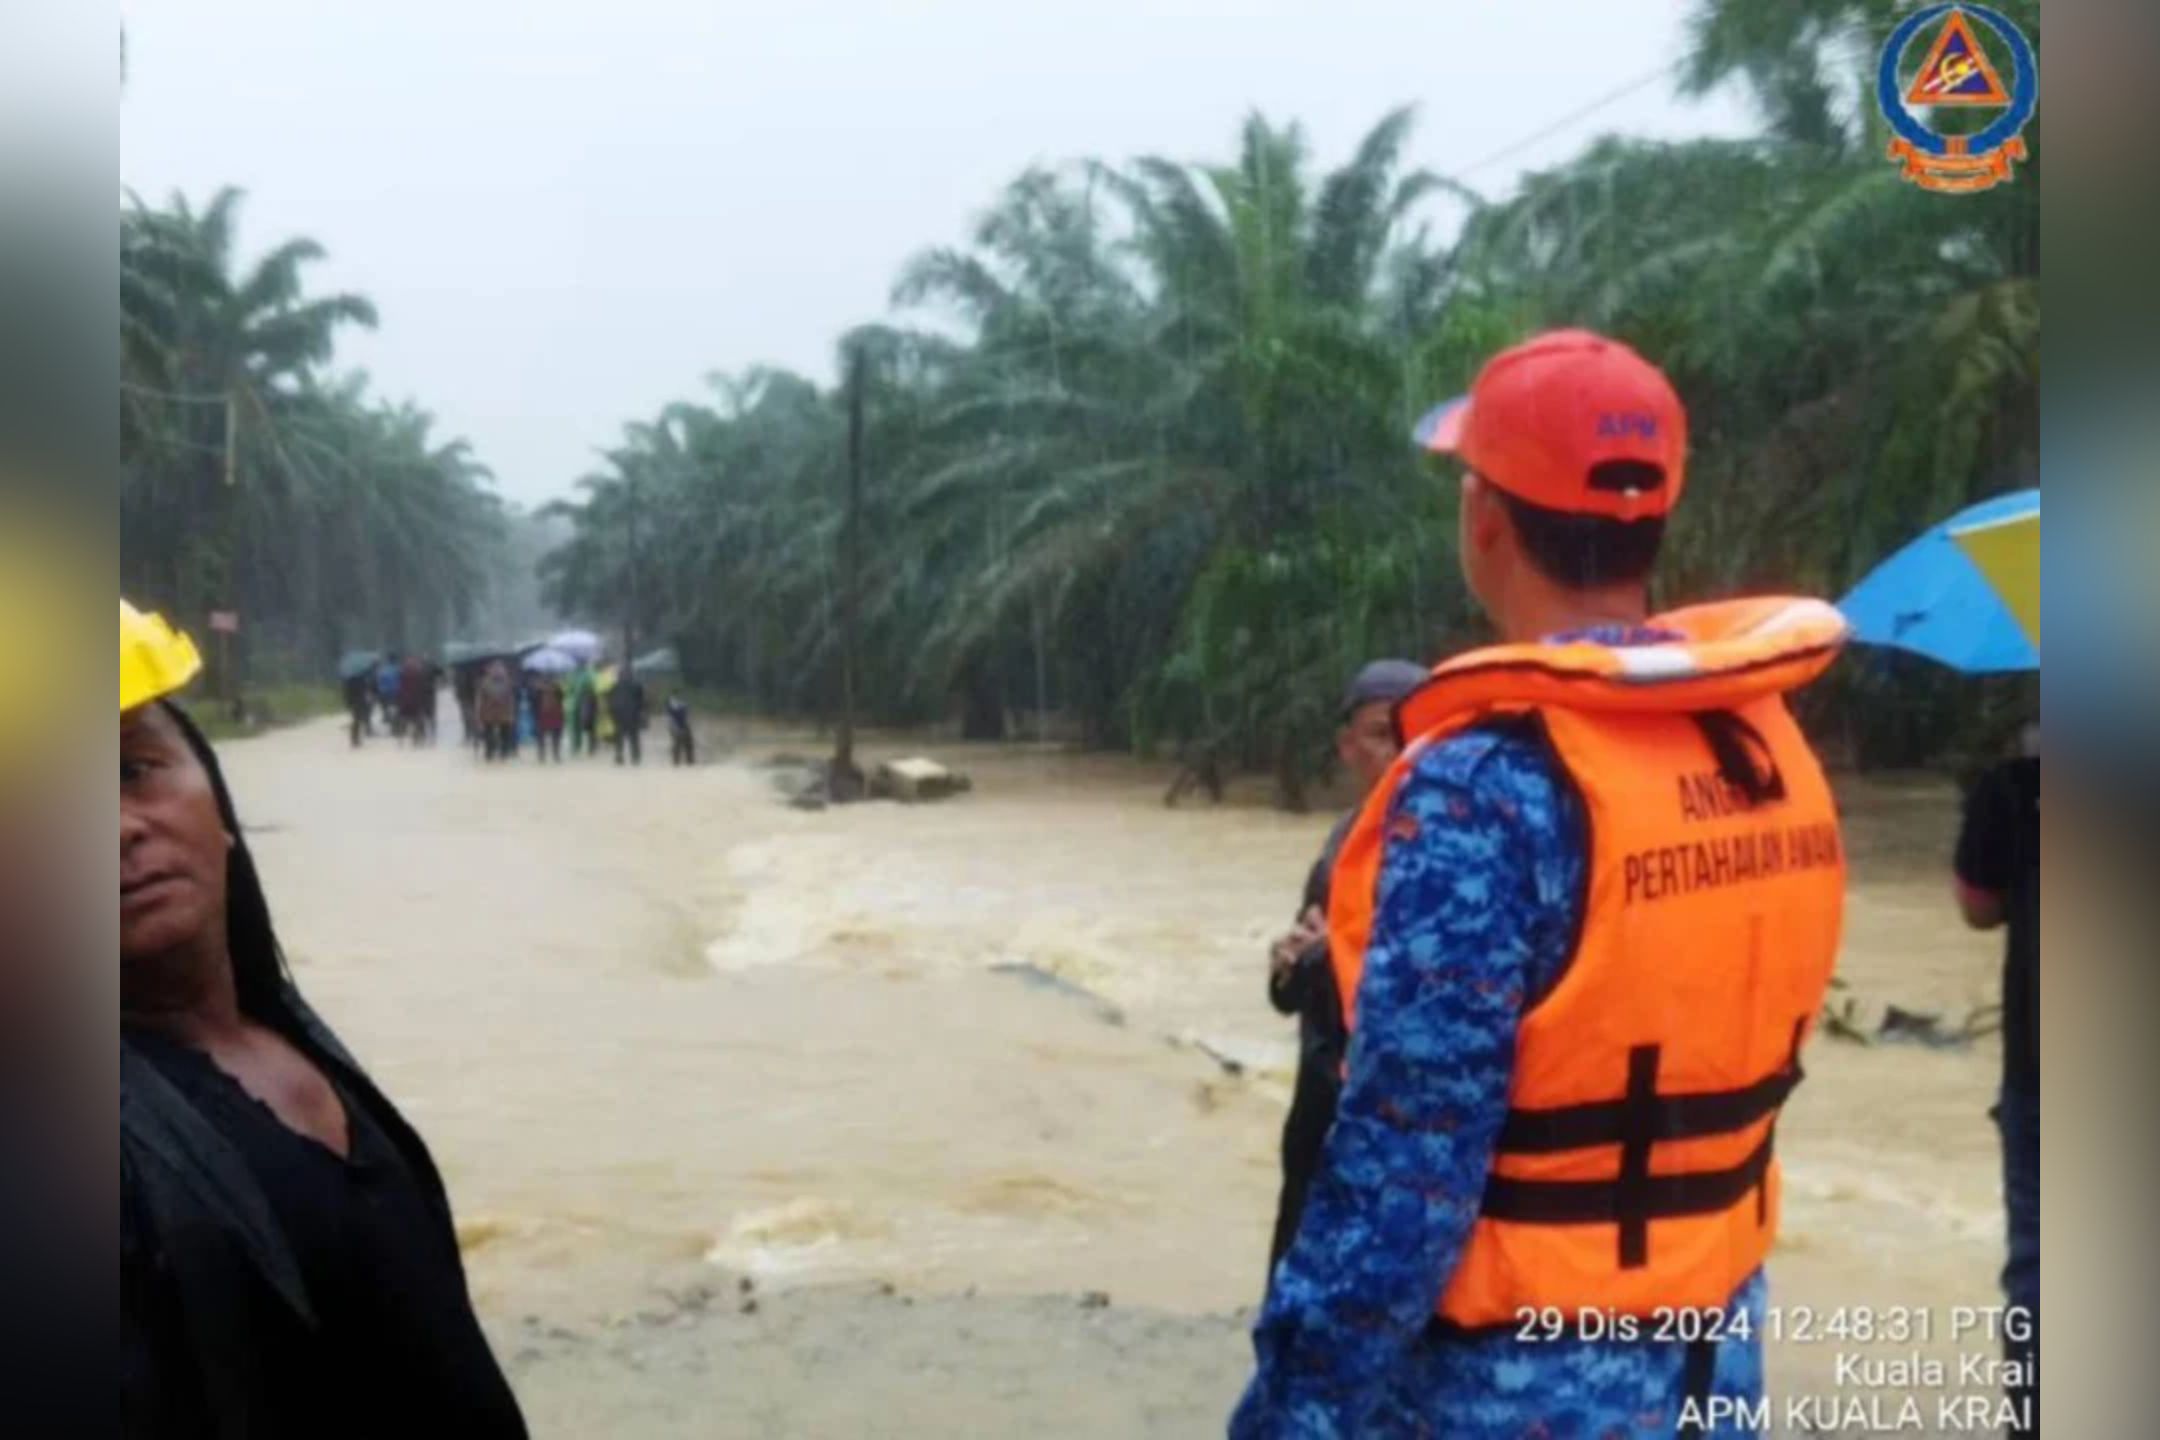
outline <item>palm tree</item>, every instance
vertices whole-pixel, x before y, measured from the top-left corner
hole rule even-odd
[[[276,415],[309,369],[329,359],[339,327],[376,322],[373,304],[355,294],[310,298],[302,290],[304,268],[324,255],[319,244],[303,237],[285,241],[241,273],[234,253],[240,191],[227,187],[198,214],[181,196],[156,213],[133,200],[123,220],[123,345],[135,380],[124,394],[127,491],[133,514],[124,516],[122,570],[139,590],[172,596],[181,613],[199,617],[214,606],[253,612],[266,589],[257,577],[281,540],[276,519],[298,478],[277,456]],[[233,677],[220,675],[220,687],[229,695]]]
[[[288,239],[242,270],[237,255],[238,190],[225,189],[198,213],[183,196],[157,210],[132,197],[122,214],[122,559],[124,584],[198,622],[210,607],[237,609],[249,617],[250,635],[280,634],[324,663],[350,640],[424,644],[470,608],[500,533],[499,504],[485,489],[486,473],[463,442],[433,443],[426,412],[369,400],[364,377],[325,378],[337,335],[346,325],[374,325],[375,309],[363,296],[308,294],[305,271],[324,254],[312,239]]]
[[[962,245],[925,250],[901,272],[894,303],[959,325],[857,326],[840,343],[867,360],[868,553],[861,589],[865,700],[876,718],[904,723],[942,713],[956,695],[969,734],[1000,734],[1010,710],[1065,711],[1090,743],[1177,748],[1197,764],[1264,767],[1292,806],[1323,759],[1328,703],[1346,672],[1378,652],[1430,657],[1476,637],[1441,488],[1405,455],[1405,433],[1426,404],[1466,387],[1484,357],[1541,325],[1590,324],[1630,339],[1669,369],[1693,413],[1692,495],[1669,544],[1674,587],[1703,595],[1773,583],[1835,592],[1919,524],[1980,493],[2029,479],[2037,458],[2037,213],[2029,191],[1947,203],[1902,185],[1881,154],[1855,79],[1889,12],[1872,0],[1703,0],[1687,84],[1749,83],[1772,122],[1757,139],[1667,143],[1604,138],[1495,203],[1405,165],[1409,112],[1386,115],[1339,170],[1315,175],[1298,127],[1249,118],[1227,164],[1142,160],[1029,169],[1002,192]],[[628,428],[571,506],[572,538],[543,565],[558,605],[621,617],[638,576],[637,624],[668,632],[694,667],[764,707],[823,710],[833,702],[843,426],[839,398],[798,377],[754,371]],[[1851,666],[1817,703],[1868,726],[1890,681]],[[1902,679],[1895,697],[1924,745],[1942,745],[1954,717]],[[1437,244],[1424,207],[1444,197],[1469,209],[1459,236]]]

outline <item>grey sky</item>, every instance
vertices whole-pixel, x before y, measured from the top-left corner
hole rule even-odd
[[[392,396],[412,395],[476,445],[508,497],[531,504],[565,491],[624,422],[699,391],[704,373],[772,362],[830,380],[833,338],[848,325],[885,314],[891,279],[917,249],[958,240],[1001,185],[1028,164],[1083,156],[1225,158],[1248,109],[1302,121],[1320,163],[1335,164],[1386,109],[1408,100],[1420,108],[1411,161],[1453,174],[1678,56],[1684,39],[1684,0],[1248,0],[1167,4],[1143,0],[768,0],[756,5],[680,0],[127,0],[131,78],[122,102],[122,180],[149,198],[243,185],[246,247],[305,232],[332,251],[313,284],[367,292],[383,311],[379,333],[351,335],[340,352]],[[1659,82],[1467,179],[1489,192],[1568,156],[1599,131],[1676,136],[1752,129],[1737,97],[1685,105]]]

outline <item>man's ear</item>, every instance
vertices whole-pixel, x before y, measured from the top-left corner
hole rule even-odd
[[[1480,476],[1471,473],[1464,476],[1465,537],[1470,546],[1480,554],[1490,554],[1507,533],[1509,519],[1495,489]]]

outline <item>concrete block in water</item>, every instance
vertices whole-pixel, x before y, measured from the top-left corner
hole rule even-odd
[[[939,799],[971,790],[971,781],[966,775],[953,771],[926,757],[917,756],[881,763],[872,774],[869,793],[875,797],[911,802]]]

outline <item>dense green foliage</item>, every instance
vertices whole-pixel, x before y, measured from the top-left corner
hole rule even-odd
[[[500,505],[464,441],[438,442],[425,411],[370,398],[363,377],[331,372],[336,334],[346,326],[375,324],[374,306],[358,295],[308,295],[304,271],[323,251],[307,238],[280,243],[243,270],[236,254],[239,193],[228,188],[198,211],[178,196],[163,210],[132,201],[121,216],[121,578],[124,592],[201,633],[210,610],[237,610],[243,617],[242,645],[255,652],[256,670],[321,675],[344,647],[429,646],[473,611],[503,529]]]
[[[1291,802],[1323,752],[1329,702],[1345,672],[1377,652],[1433,657],[1478,633],[1453,567],[1449,487],[1407,455],[1406,431],[1422,408],[1465,387],[1483,356],[1537,327],[1584,323],[1627,338],[1669,368],[1694,415],[1690,497],[1673,529],[1662,590],[1692,597],[1774,587],[1837,594],[1914,530],[1963,503],[2037,476],[2038,165],[1991,194],[1951,199],[1914,190],[1882,159],[1885,131],[1870,99],[1874,58],[1895,17],[1885,0],[1707,0],[1697,8],[1683,85],[1746,84],[1760,100],[1767,131],[1755,140],[1654,143],[1607,137],[1492,204],[1401,162],[1411,116],[1388,114],[1340,170],[1314,176],[1298,128],[1249,119],[1227,164],[1190,165],[1159,158],[1028,172],[1006,189],[963,247],[925,252],[898,279],[896,303],[941,306],[963,329],[864,327],[843,340],[871,355],[871,561],[864,576],[867,702],[884,719],[919,719],[958,706],[972,733],[996,733],[1009,713],[1055,707],[1097,743],[1178,746],[1273,769]],[[559,601],[673,635],[694,667],[765,706],[829,708],[833,692],[842,419],[839,398],[795,376],[759,372],[631,428],[572,513],[578,534],[546,567]],[[1859,655],[1813,698],[1817,722],[1838,724],[1856,758],[1919,759],[1954,745],[1969,690],[1890,657]],[[1447,244],[1431,237],[1449,206],[1466,215]],[[2037,40],[2037,6],[2008,7]]]
[[[1874,56],[1895,19],[1885,0],[1704,0],[1682,85],[1747,84],[1767,119],[1760,138],[1668,143],[1605,138],[1496,203],[1403,165],[1410,113],[1386,115],[1342,168],[1315,176],[1298,127],[1250,118],[1224,164],[1150,159],[1029,171],[1006,188],[963,246],[926,251],[898,277],[896,304],[940,307],[920,328],[868,325],[842,339],[871,357],[864,696],[877,717],[899,722],[959,712],[971,734],[998,734],[1012,715],[1056,709],[1095,744],[1160,745],[1272,769],[1292,804],[1324,756],[1331,701],[1345,673],[1375,653],[1432,657],[1478,636],[1452,561],[1452,487],[1408,454],[1407,429],[1427,405],[1464,389],[1485,355],[1538,327],[1583,323],[1625,337],[1669,368],[1694,416],[1690,496],[1673,528],[1661,590],[1694,598],[1771,587],[1837,594],[1905,537],[1966,501],[2037,476],[2038,165],[1992,194],[1953,198],[1917,191],[1883,161],[1884,127],[1871,102]],[[676,639],[693,670],[762,706],[829,711],[834,695],[843,419],[840,397],[794,375],[758,371],[630,427],[569,514],[577,533],[543,568],[558,603]],[[1858,655],[1812,698],[1817,726],[1840,731],[1856,758],[1911,760],[1944,753],[1971,707],[1960,683],[1881,656]],[[2008,7],[2037,40],[2037,6]],[[1463,217],[1447,244],[1432,225]]]

